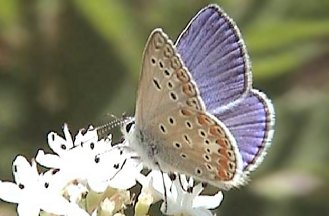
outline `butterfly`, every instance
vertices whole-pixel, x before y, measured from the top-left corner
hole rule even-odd
[[[228,189],[239,186],[245,183],[249,173],[255,169],[262,161],[271,142],[274,124],[274,109],[271,102],[264,93],[252,88],[252,78],[250,62],[245,45],[239,30],[233,20],[227,16],[225,12],[216,5],[209,5],[200,11],[190,22],[174,44],[161,29],[155,29],[148,38],[143,55],[142,68],[140,76],[134,117],[124,123],[122,127],[122,132],[132,148],[137,152],[146,167],[153,169],[160,169],[165,172],[175,172],[188,175],[222,189]]]

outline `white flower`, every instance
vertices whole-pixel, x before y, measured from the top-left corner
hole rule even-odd
[[[53,175],[53,170],[39,176],[35,162],[33,160],[31,166],[25,158],[21,156],[18,156],[13,163],[13,172],[16,184],[11,182],[0,182],[0,198],[7,202],[18,203],[17,211],[20,216],[35,216],[39,215],[40,209],[50,213],[60,215],[70,215],[75,216],[82,215],[88,215],[85,211],[81,209],[76,205],[69,202],[61,196],[59,189],[56,184],[52,185],[55,181],[51,181],[50,175]]]
[[[212,212],[208,209],[213,209],[219,206],[223,198],[222,192],[219,192],[213,196],[200,195],[200,194],[204,188],[201,183],[193,186],[193,180],[191,177],[188,182],[185,175],[180,175],[181,183],[177,176],[173,182],[166,173],[162,175],[160,171],[151,171],[147,177],[139,176],[138,180],[143,186],[142,190],[141,195],[150,194],[154,197],[154,203],[160,198],[165,200],[161,207],[161,211],[165,214],[172,215],[183,215],[200,216],[198,215],[208,216],[206,215],[212,216]],[[167,194],[167,197],[165,197],[164,192],[163,179],[165,182],[165,186]]]
[[[91,175],[88,181],[89,185],[94,191],[99,192],[103,191],[108,186],[115,188],[124,190],[132,187],[136,185],[136,176],[139,174],[143,167],[139,160],[135,159],[136,154],[130,151],[128,146],[124,142],[123,144],[119,144],[113,147],[109,150],[99,154],[96,157],[97,164],[95,163],[92,170],[93,175]]]
[[[47,154],[42,150],[39,151],[36,157],[37,162],[46,167],[51,168],[59,169],[68,182],[73,180],[86,181],[93,191],[102,192],[109,186],[114,188],[125,189],[133,187],[136,183],[136,173],[140,172],[142,168],[138,160],[132,159],[135,155],[129,151],[129,147],[125,144],[121,144],[114,146],[111,145],[112,137],[110,136],[105,139],[98,140],[97,130],[90,126],[87,131],[80,130],[73,140],[72,137],[65,123],[63,130],[64,132],[64,138],[53,132],[48,133],[48,141],[50,148],[57,154]]]
[[[51,168],[62,169],[68,165],[62,163],[71,162],[67,164],[69,165],[74,164],[74,162],[78,163],[83,163],[82,159],[95,149],[95,144],[98,139],[96,130],[95,132],[91,126],[84,135],[81,129],[76,136],[74,143],[72,137],[69,131],[67,124],[64,124],[63,130],[64,134],[64,138],[53,132],[48,133],[48,141],[49,147],[57,154],[45,154],[44,150],[39,150],[36,158],[37,162],[46,167]],[[70,170],[79,178],[80,173],[84,173],[84,170],[78,169]],[[109,147],[112,141],[109,140]],[[101,148],[98,144],[97,149]],[[75,169],[79,167],[74,166]]]
[[[135,207],[135,216],[147,215],[150,206],[161,199],[166,201],[161,205],[161,210],[164,214],[175,215],[200,215],[211,216],[212,214],[210,210],[219,206],[223,198],[221,191],[213,196],[206,196],[200,195],[204,188],[201,184],[194,185],[192,177],[187,180],[186,175],[178,175],[173,181],[167,174],[163,174],[159,171],[152,171],[146,176],[140,173],[143,167],[139,158],[126,142],[112,145],[112,136],[99,140],[97,132],[92,126],[86,131],[80,130],[73,140],[67,125],[63,125],[64,137],[52,132],[48,133],[48,141],[50,148],[55,152],[52,154],[39,150],[35,161],[30,164],[24,157],[18,156],[13,163],[13,171],[15,183],[0,181],[0,199],[18,204],[17,211],[20,216],[37,216],[41,211],[53,215],[76,216],[87,216],[89,211],[94,215],[111,215],[121,211],[131,204],[130,188],[136,185],[136,180],[143,186]],[[36,161],[47,168],[51,168],[46,172],[38,174]]]

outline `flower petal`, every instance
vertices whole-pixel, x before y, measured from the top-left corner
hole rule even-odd
[[[193,207],[196,208],[201,207],[209,209],[214,209],[218,207],[221,203],[223,199],[223,194],[220,190],[218,193],[212,196],[208,196],[204,195],[195,197],[195,198],[193,201]]]
[[[71,134],[70,133],[67,124],[64,124],[63,129],[64,134],[64,138],[60,136],[56,133],[54,132],[50,132],[48,135],[48,142],[49,146],[56,154],[60,155],[64,154],[70,149],[74,147],[74,146]]]
[[[212,212],[210,210],[203,208],[194,208],[190,210],[188,214],[185,215],[194,216],[201,216],[199,215],[206,216],[213,216]]]
[[[14,203],[18,203],[21,197],[21,191],[15,183],[9,182],[4,182],[0,181],[0,199],[1,199],[8,202]]]
[[[98,141],[98,137],[97,130],[94,129],[92,125],[91,124],[85,133],[83,133],[84,129],[80,130],[79,131],[75,137],[74,142],[74,146],[84,145],[83,144],[85,143],[96,142]]]
[[[42,150],[39,150],[36,157],[36,161],[41,165],[48,168],[61,168],[62,164],[59,156],[54,154],[44,154],[46,153]]]
[[[40,210],[41,209],[37,207],[33,205],[32,205],[29,203],[20,203],[17,207],[17,212],[19,216],[39,216]]]
[[[125,147],[121,145],[117,145],[114,147],[112,147],[104,152],[101,153],[96,156],[97,162],[95,160],[91,161],[93,164],[88,176],[88,183],[91,188],[96,191],[100,192],[108,186],[115,188],[124,190],[133,187],[136,183],[136,177],[138,173],[142,170],[139,160],[133,159],[130,153],[125,151]],[[105,187],[106,182],[107,186]]]
[[[71,148],[74,146],[73,143],[73,139],[71,134],[68,128],[68,125],[65,123],[63,126],[63,130],[65,139]]]
[[[30,164],[27,160],[27,159],[22,156],[18,155],[14,161],[12,166],[14,178],[15,178],[15,182],[18,184],[22,184],[25,186],[30,186],[34,185],[37,180],[39,175],[38,174],[37,168],[35,163],[33,160],[31,166]]]

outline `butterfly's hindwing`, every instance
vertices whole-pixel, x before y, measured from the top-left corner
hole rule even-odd
[[[213,114],[226,125],[234,136],[236,140],[242,156],[244,171],[248,173],[256,168],[263,159],[270,144],[273,136],[274,118],[274,109],[272,104],[265,94],[253,88],[244,99],[230,109],[218,114]]]
[[[165,113],[160,113],[154,123],[152,128],[148,128],[148,132],[152,134],[149,140],[153,140],[157,145],[158,154],[154,156],[164,171],[175,171],[195,177],[200,180],[222,188],[227,188],[241,184],[243,180],[242,175],[242,159],[239,153],[235,140],[227,128],[213,116],[202,111],[198,111],[188,107],[178,107]]]

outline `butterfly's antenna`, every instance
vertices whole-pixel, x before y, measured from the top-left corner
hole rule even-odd
[[[117,116],[113,114],[108,113],[105,115],[115,119],[119,119],[118,118]]]
[[[99,138],[100,139],[101,139],[108,136],[111,130],[114,128],[122,125],[124,121],[122,118],[117,118],[107,123],[102,125],[95,128],[97,132],[97,134]]]

